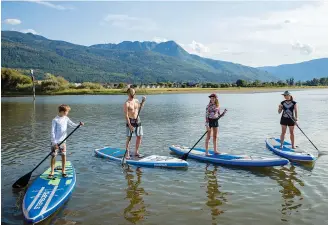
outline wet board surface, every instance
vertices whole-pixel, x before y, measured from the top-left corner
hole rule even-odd
[[[178,159],[174,157],[167,156],[151,155],[145,155],[141,158],[137,157],[133,157],[133,154],[130,154],[131,158],[126,160],[126,163],[130,165],[140,166],[151,167],[158,167],[179,168],[188,167],[188,163],[184,160]],[[96,155],[102,157],[121,162],[125,152],[125,149],[114,148],[110,147],[105,147],[103,148],[94,150]]]
[[[290,160],[299,161],[310,162],[315,160],[316,158],[311,154],[306,151],[300,147],[295,148],[297,149],[292,149],[292,144],[284,140],[283,147],[284,148],[280,148],[281,144],[280,138],[267,138],[265,142],[267,147],[270,151],[274,152],[275,154]]]
[[[66,178],[62,177],[61,160],[56,161],[54,178],[48,180],[48,176],[51,170],[50,167],[33,182],[28,188],[25,194],[22,207],[24,216],[27,222],[32,223],[36,223],[41,221],[48,217],[52,214],[66,202],[70,196],[75,186],[76,181],[76,177],[75,170],[71,162],[69,161],[66,162],[66,169],[65,173],[68,174]]]
[[[217,164],[229,165],[240,166],[254,166],[258,167],[279,166],[286,165],[289,161],[285,159],[276,157],[275,158],[263,157],[256,157],[245,155],[234,155],[225,153],[215,154],[213,150],[209,150],[209,156],[205,156],[205,149],[199,148],[194,148],[189,154],[188,158],[192,158],[200,161],[209,162]],[[182,155],[190,151],[190,147],[179,145],[173,145],[169,147],[170,150],[179,155]]]

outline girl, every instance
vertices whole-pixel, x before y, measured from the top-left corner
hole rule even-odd
[[[285,91],[282,95],[284,96],[285,100],[280,103],[278,110],[279,115],[282,111],[283,111],[280,122],[282,128],[281,137],[280,135],[281,144],[280,148],[282,149],[287,128],[287,126],[289,127],[290,135],[290,139],[292,144],[292,148],[295,149],[294,130],[294,125],[297,124],[298,119],[297,118],[298,114],[297,105],[295,101],[293,101],[293,97],[291,95],[289,91]]]
[[[213,129],[213,140],[214,150],[215,154],[219,154],[218,149],[217,151],[217,146],[218,124],[218,120],[220,117],[225,115],[226,109],[222,114],[221,116],[220,112],[219,103],[217,95],[213,93],[209,96],[210,100],[210,101],[206,108],[206,123],[207,135],[206,139],[205,144],[206,155],[210,155],[208,153],[208,147],[212,131]]]

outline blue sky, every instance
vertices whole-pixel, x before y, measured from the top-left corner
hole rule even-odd
[[[186,1],[178,2],[161,2],[157,1],[145,2],[129,2],[99,1],[95,2],[77,1],[40,1],[33,0],[22,2],[15,1],[11,2],[1,1],[1,30],[12,30],[35,33],[50,39],[61,40],[83,45],[89,45],[103,43],[118,43],[125,40],[136,41],[159,41],[174,40],[189,52],[205,57],[233,62],[251,66],[274,65],[299,62],[328,56],[328,2],[315,2],[293,1],[288,2],[274,1],[245,1],[191,2]]]

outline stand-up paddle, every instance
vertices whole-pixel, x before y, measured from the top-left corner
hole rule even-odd
[[[30,179],[32,174],[51,154],[52,152],[51,150],[50,152],[35,168],[30,172],[26,174],[17,180],[12,186],[14,188],[21,188],[25,187],[28,183]],[[58,147],[72,134],[82,125],[80,124],[62,141],[62,142],[58,144]]]
[[[323,155],[325,155],[320,151],[319,150],[314,144],[307,136],[303,131],[298,125],[294,118],[292,117],[287,113],[285,114],[287,114],[289,118],[293,120],[295,124],[300,130],[304,135],[310,142],[318,152],[318,156]]]
[[[183,154],[181,158],[180,159],[184,160],[188,160],[187,159],[189,155],[189,154],[199,142],[207,133],[208,131],[207,129],[206,131],[202,136],[196,143],[187,153]],[[216,119],[218,120],[224,115],[227,110],[225,108],[224,112]]]

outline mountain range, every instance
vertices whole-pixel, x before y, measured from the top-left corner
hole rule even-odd
[[[265,81],[276,81],[279,79],[286,79],[289,77],[279,77],[273,67],[267,67],[255,68],[235,63],[205,58],[196,55],[190,54],[186,51],[174,41],[169,41],[160,43],[152,42],[124,41],[118,44],[98,44],[90,46],[86,46],[74,44],[68,42],[48,39],[42,36],[29,33],[22,33],[14,31],[1,31],[2,67],[14,68],[23,70],[34,69],[36,78],[41,80],[46,72],[61,76],[72,82],[83,82],[87,81],[96,82],[126,82],[133,83],[170,82],[235,82],[239,79],[250,81],[258,80]]]
[[[302,81],[311,80],[314,78],[328,77],[328,58],[319,58],[321,59],[316,59],[304,62],[292,64],[287,64],[278,66],[274,66],[258,67],[258,69],[269,72],[280,79],[284,80],[288,78],[294,78],[294,80],[298,81]]]

